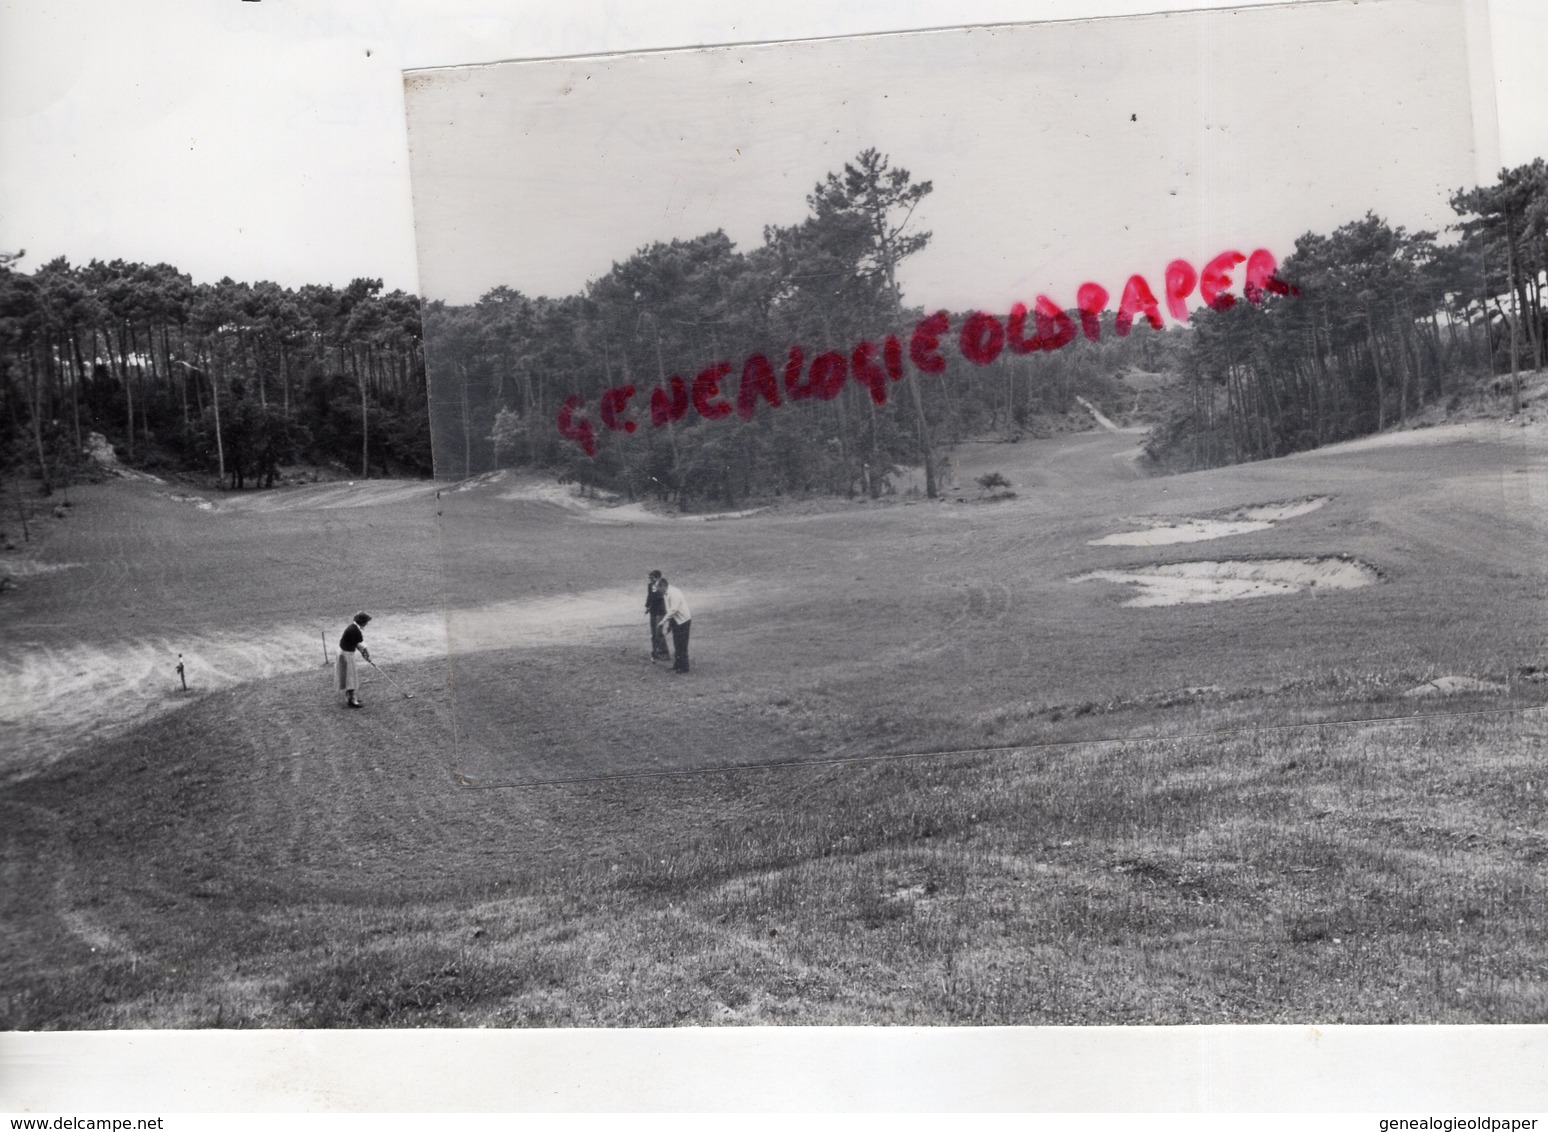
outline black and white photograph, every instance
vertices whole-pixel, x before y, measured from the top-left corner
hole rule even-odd
[[[600,15],[590,40],[555,15],[517,31],[497,2],[339,14],[243,0],[187,41],[133,64],[122,136],[82,157],[114,86],[17,58],[0,145],[0,816],[0,1028],[5,1031],[710,1030],[789,1027],[1062,1030],[1263,1027],[1536,1027],[1548,1021],[1548,540],[1548,128],[1501,92],[1543,19],[1475,0],[1325,0],[1158,12],[914,8],[898,25],[679,15],[656,36]],[[185,7],[166,0],[146,28],[117,15],[127,54]],[[179,74],[238,115],[217,128]],[[40,43],[62,41],[46,17],[6,16]]]

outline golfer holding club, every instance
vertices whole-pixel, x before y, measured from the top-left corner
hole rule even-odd
[[[372,619],[366,612],[358,612],[347,626],[339,641],[340,653],[337,664],[338,688],[346,692],[346,706],[350,708],[360,708],[364,706],[357,698],[358,681],[357,664],[357,655],[370,663],[369,653],[363,642],[363,628]]]
[[[670,659],[666,638],[666,631],[664,626],[665,612],[665,584],[660,570],[652,570],[648,577],[645,607],[649,623],[652,648],[651,661]]]

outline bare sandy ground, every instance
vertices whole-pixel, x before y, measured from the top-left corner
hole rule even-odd
[[[516,502],[539,502],[559,508],[569,514],[596,522],[627,523],[656,523],[699,522],[744,518],[769,510],[765,507],[723,512],[676,515],[650,510],[642,502],[616,503],[616,497],[603,494],[596,498],[582,496],[576,487],[551,481],[537,481],[512,477],[505,473],[498,473],[495,477],[484,482],[516,481],[500,493],[498,498]]]
[[[1075,400],[1090,414],[1100,427],[1108,431],[1120,431],[1120,427],[1098,409],[1089,401],[1083,397],[1076,396]]]
[[[1469,693],[1494,693],[1507,691],[1505,685],[1463,676],[1448,675],[1435,678],[1402,693],[1405,698],[1414,698],[1455,695]]]
[[[0,771],[24,765],[36,768],[83,742],[111,735],[187,703],[198,694],[307,669],[318,671],[318,697],[332,695],[332,663],[347,614],[331,625],[274,624],[224,632],[202,632],[56,647],[24,647],[0,657],[0,736],[5,736]],[[631,632],[643,636],[645,620],[640,586],[587,591],[566,597],[500,602],[442,613],[379,611],[366,634],[374,660],[385,668],[482,651],[596,643]],[[753,588],[734,585],[694,590],[695,612],[712,613],[750,598]],[[183,692],[175,667],[181,654],[190,691]],[[362,665],[363,691],[380,676]]]
[[[1316,459],[1341,454],[1393,448],[1416,447],[1473,442],[1502,442],[1518,436],[1525,441],[1540,444],[1548,433],[1548,427],[1543,424],[1496,420],[1477,420],[1465,422],[1387,432],[1338,443],[1280,458],[1287,460]]]
[[[1331,590],[1352,589],[1370,585],[1380,579],[1376,570],[1351,558],[1201,561],[1166,564],[1129,569],[1092,571],[1078,576],[1073,581],[1099,580],[1137,586],[1140,594],[1121,604],[1130,607],[1153,607],[1302,594],[1316,589]]]
[[[116,733],[185,704],[202,693],[309,669],[317,670],[319,696],[331,694],[331,661],[349,609],[332,618],[300,623],[282,613],[271,620],[243,617],[229,629],[204,625],[127,635],[121,630],[62,646],[51,633],[30,633],[0,651],[0,770],[39,767],[81,744]],[[375,658],[385,669],[479,651],[595,643],[612,635],[643,631],[642,589],[634,585],[548,597],[498,601],[443,611],[375,605],[368,640]],[[504,489],[498,498],[552,504],[571,517],[604,523],[666,524],[740,518],[754,511],[680,517],[579,497],[573,485],[497,473],[458,485],[423,481],[367,481],[320,484],[269,492],[190,493],[146,476],[144,491],[207,514],[213,530],[253,516],[383,508],[402,513],[404,504],[431,507],[438,493],[490,486]],[[84,563],[28,548],[0,560],[0,572],[26,585],[43,576],[79,570]],[[693,588],[695,612],[710,613],[742,601],[746,588],[733,583]],[[78,600],[133,601],[133,585],[113,577],[107,590]],[[144,540],[161,537],[148,528],[116,551],[139,556]],[[184,691],[175,668],[181,657],[189,689]],[[103,626],[117,622],[111,609],[101,608]],[[331,528],[322,526],[317,542],[326,546]],[[266,549],[255,544],[251,558],[262,562]],[[382,678],[365,666],[364,683]]]
[[[1223,516],[1166,520],[1160,519],[1141,519],[1135,521],[1146,524],[1142,529],[1116,533],[1089,541],[1088,546],[1154,546],[1211,540],[1236,534],[1270,529],[1278,523],[1316,511],[1329,501],[1326,496],[1303,500],[1239,508]]]
[[[46,562],[31,558],[16,556],[8,556],[0,566],[0,575],[15,578],[25,578],[41,576],[77,568],[82,564],[75,562]]]
[[[388,480],[322,484],[276,491],[232,493],[213,502],[217,510],[234,513],[259,513],[302,508],[324,510],[378,506],[433,496],[443,486],[429,481],[392,481]]]

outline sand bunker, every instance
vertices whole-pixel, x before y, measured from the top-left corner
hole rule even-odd
[[[1131,569],[1094,571],[1078,576],[1073,581],[1099,580],[1137,586],[1140,594],[1122,604],[1129,607],[1147,607],[1235,600],[1258,597],[1291,595],[1322,590],[1346,590],[1373,584],[1381,576],[1373,567],[1348,557],[1206,561],[1156,565]]]
[[[671,514],[650,510],[641,502],[620,504],[615,502],[618,496],[600,493],[594,498],[580,495],[577,487],[553,482],[528,482],[501,492],[498,498],[502,500],[545,503],[574,515],[598,522],[631,523],[666,523],[688,521],[704,522],[743,518],[768,510],[764,507],[744,510],[703,514]]]
[[[342,616],[335,624],[255,626],[246,631],[194,631],[99,644],[75,643],[66,648],[26,643],[0,654],[0,771],[24,765],[38,766],[86,740],[114,733],[189,702],[195,695],[290,672],[312,670],[318,674],[318,695],[331,693],[331,668],[324,667],[324,639],[331,659],[343,624]],[[499,603],[441,613],[400,614],[383,609],[367,632],[374,658],[390,671],[397,665],[481,651],[620,641],[648,647],[637,588],[632,585],[562,596]],[[748,584],[734,584],[694,589],[695,612],[714,612],[763,596]],[[183,693],[174,667],[181,653],[191,691]],[[383,678],[364,665],[361,676],[366,688]]]
[[[1463,676],[1448,675],[1439,677],[1412,688],[1402,693],[1404,697],[1413,698],[1461,694],[1468,693],[1486,693],[1503,692],[1509,690],[1504,686],[1499,684]]]
[[[275,488],[222,491],[216,498],[177,490],[157,492],[163,497],[175,502],[188,504],[207,512],[225,512],[268,513],[293,510],[329,510],[378,506],[422,499],[428,507],[439,486],[432,481],[373,480],[301,485],[287,485]],[[118,469],[115,473],[127,478],[142,478],[164,486],[164,481],[126,469]]]
[[[506,468],[479,474],[459,481],[444,490],[448,492],[462,492],[476,489],[501,482],[509,478],[509,472]]]
[[[433,481],[363,480],[287,487],[280,489],[226,492],[220,497],[214,506],[220,511],[272,512],[286,510],[325,510],[379,506],[420,499],[428,506],[441,486]]]
[[[1328,502],[1328,497],[1315,497],[1301,500],[1243,507],[1211,517],[1191,517],[1174,520],[1140,519],[1135,521],[1148,524],[1144,529],[1117,533],[1089,541],[1088,546],[1153,546],[1202,541],[1272,528],[1276,523],[1316,511]]]

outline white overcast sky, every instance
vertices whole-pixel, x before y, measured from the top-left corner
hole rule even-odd
[[[517,59],[1151,11],[1169,6],[1165,0],[947,0],[836,5],[810,0],[775,5],[749,0],[690,0],[668,6],[585,0],[562,4],[484,0],[136,0],[86,0],[49,4],[0,0],[0,250],[27,249],[26,267],[56,256],[170,261],[198,278],[273,279],[288,285],[381,276],[389,287],[418,289],[402,75],[406,69]],[[885,115],[841,123],[830,140],[811,127],[806,168],[791,168],[779,184],[765,177],[745,213],[679,206],[681,224],[609,231],[605,248],[519,256],[506,281],[538,293],[591,277],[648,240],[724,226],[744,246],[757,236],[756,222],[798,220],[815,168],[837,165],[858,142],[873,140],[937,186],[923,220],[938,234],[933,256],[950,252],[982,264],[985,305],[1018,281],[1004,261],[1040,264],[1052,286],[1071,274],[1107,278],[1116,270],[1153,270],[1148,250],[1116,269],[1128,239],[1106,251],[1086,241],[1111,224],[1177,225],[1180,213],[1250,205],[1252,178],[1284,179],[1282,170],[1214,169],[1210,201],[1167,205],[1179,165],[1153,146],[1149,163],[1121,169],[1149,194],[1145,214],[1118,218],[1099,197],[1010,237],[995,225],[996,196],[971,184],[983,162],[941,160],[964,140],[946,124],[874,136]],[[1125,46],[1091,75],[1089,60],[1058,55],[1046,60],[1070,100],[1083,90],[1116,90],[1140,115],[1130,135],[1191,128],[1200,104],[1224,123],[1262,119],[1247,113],[1248,99],[1270,100],[1245,62],[1211,30],[1208,73],[1144,99],[1114,71],[1149,66],[1139,40],[1110,39]],[[1548,152],[1547,12],[1539,0],[1495,0],[1486,10],[1487,43],[1473,42],[1499,93],[1498,161],[1511,165]],[[1306,73],[1328,90],[1372,80],[1348,71],[1337,42],[1305,48]],[[971,287],[956,264],[925,265],[951,300]],[[1272,244],[1284,237],[1244,214],[1238,239]],[[574,272],[558,284],[524,272],[562,261]],[[1092,112],[1094,129],[1108,129],[1121,107],[1110,99]],[[1454,156],[1451,133],[1438,130],[1442,166]],[[1381,203],[1364,197],[1351,170],[1350,207]],[[842,47],[845,73],[867,56]],[[985,88],[980,113],[994,115],[995,89]],[[617,203],[631,197],[629,182],[609,186]],[[597,141],[583,134],[571,142],[583,156]],[[1198,257],[1210,250],[1188,246],[1165,253]],[[1347,121],[1357,124],[1361,106],[1351,98]],[[604,228],[613,208],[589,213]],[[1400,96],[1426,97],[1423,83]],[[1443,84],[1455,76],[1442,58]],[[1420,8],[1425,0],[1387,0]]]
[[[935,186],[913,217],[935,240],[902,270],[905,295],[930,306],[1002,308],[1045,291],[1071,306],[1079,282],[1094,277],[1117,295],[1128,275],[1140,270],[1159,286],[1164,264],[1179,255],[1199,265],[1226,248],[1266,246],[1284,255],[1307,230],[1327,231],[1370,210],[1410,227],[1436,229],[1452,221],[1448,192],[1474,182],[1478,166],[1464,7],[1460,0],[1366,0],[958,30],[417,72],[407,84],[408,124],[421,283],[427,296],[467,302],[500,283],[534,294],[571,294],[647,241],[692,237],[721,227],[742,248],[757,246],[764,224],[799,222],[814,183],[870,145]],[[1489,169],[1497,148],[1486,129]]]

